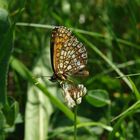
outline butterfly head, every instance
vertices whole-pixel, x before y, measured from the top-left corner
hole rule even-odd
[[[67,80],[67,76],[63,74],[58,74],[60,73],[56,74],[54,73],[49,80],[52,82],[60,81],[64,81]]]
[[[53,74],[49,80],[52,82],[56,82],[57,80],[57,78],[55,74]]]

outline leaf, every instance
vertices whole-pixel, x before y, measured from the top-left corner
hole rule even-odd
[[[4,128],[5,126],[5,118],[3,113],[0,109],[0,140],[5,140]]]
[[[11,26],[9,18],[8,11],[5,9],[4,9],[8,3],[7,1],[4,2],[0,1],[0,75],[1,73],[0,80],[0,90],[1,94],[0,99],[0,104],[4,106],[6,103],[7,105],[7,96],[6,92],[7,80],[7,75],[9,63],[9,60],[13,46],[12,42],[13,40],[13,28],[11,28]]]
[[[28,87],[27,98],[26,107],[25,124],[25,139],[28,140],[32,140],[47,139],[48,128],[49,126],[50,117],[53,112],[53,108],[51,103],[48,97],[44,94],[43,95],[41,90],[40,90],[35,86],[31,84],[29,84]],[[43,52],[38,58],[38,60],[32,72],[35,74],[33,75],[46,75],[44,74],[49,73],[48,69],[46,67],[45,62],[46,62],[49,63],[46,61],[44,62],[43,60],[46,59],[46,56],[50,57],[49,56],[47,53],[47,49],[50,49],[48,48],[44,48]],[[41,84],[46,86],[48,82],[48,79],[44,80],[44,81],[40,78],[38,79]],[[56,87],[52,88],[51,87],[52,91]],[[49,89],[51,88],[48,87],[46,88]],[[36,127],[37,126],[39,127]]]
[[[8,106],[4,108],[4,113],[6,120],[6,121],[9,126],[13,126],[17,117],[17,116],[19,112],[19,106],[18,102],[13,99],[14,98],[9,97],[8,100],[9,105],[6,105]]]
[[[98,89],[96,90],[90,90],[86,96],[86,98],[87,102],[96,107],[102,107],[106,105],[109,105],[110,104],[109,95],[108,97],[108,92],[104,90]]]
[[[132,88],[135,96],[137,100],[140,100],[140,94],[136,86],[130,77],[129,76],[129,80],[132,85]]]

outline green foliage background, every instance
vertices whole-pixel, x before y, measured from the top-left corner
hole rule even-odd
[[[53,27],[58,25],[65,26],[72,29],[77,38],[86,46],[88,54],[88,63],[87,68],[91,74],[86,78],[78,78],[79,82],[84,84],[89,92],[78,107],[78,131],[77,140],[125,140],[139,140],[140,136],[140,121],[139,117],[140,95],[140,80],[139,76],[140,62],[140,0],[110,0],[106,1],[102,0],[60,0],[42,0],[30,1],[19,0],[6,1],[0,0],[0,7],[0,74],[1,72],[0,81],[0,140],[19,140],[23,139],[28,140],[43,140],[47,139],[54,140],[73,140],[73,112],[65,106],[61,88],[57,83],[51,83],[47,77],[43,78],[36,78],[36,76],[48,75],[52,75],[53,72],[51,68],[50,55],[50,41],[51,31]],[[9,66],[8,73],[6,72]],[[130,76],[123,76],[125,75],[132,75]]]

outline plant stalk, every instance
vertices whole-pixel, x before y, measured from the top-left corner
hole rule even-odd
[[[77,104],[74,108],[74,140],[76,140],[77,136]]]

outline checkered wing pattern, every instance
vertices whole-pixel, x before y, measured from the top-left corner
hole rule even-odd
[[[87,52],[85,46],[80,42],[77,39],[74,35],[72,35],[71,31],[65,27],[61,26],[53,29],[52,33],[51,44],[51,49],[52,55],[51,53],[52,66],[55,74],[58,75],[56,74],[68,75],[72,75],[76,74],[81,73],[81,72],[85,67],[87,63]]]

